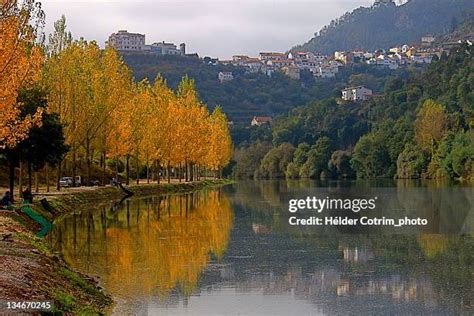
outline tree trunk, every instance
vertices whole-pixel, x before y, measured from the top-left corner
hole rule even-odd
[[[39,191],[39,176],[38,171],[35,171],[35,192],[38,193]]]
[[[117,181],[119,181],[119,174],[118,169],[119,159],[117,156],[115,166],[115,176]]]
[[[15,176],[15,164],[13,161],[9,161],[9,188],[10,196],[13,203],[14,200],[14,194]]]
[[[157,183],[160,184],[161,176],[161,169],[159,159],[156,164],[157,166]]]
[[[49,165],[47,164],[45,165],[46,179],[46,192],[50,193],[49,177]]]
[[[180,162],[178,170],[178,174],[179,182],[181,182],[182,178],[182,166]]]
[[[30,192],[32,192],[32,166],[31,162],[28,162],[27,165],[28,178],[28,182],[27,187]]]
[[[87,175],[85,185],[88,186],[90,185],[91,181],[91,157],[90,148],[89,141],[87,141],[86,157],[87,171]]]
[[[130,158],[127,154],[126,159],[126,185],[129,185],[129,179],[130,167],[129,162]]]
[[[170,183],[170,178],[171,174],[170,176],[171,170],[170,164],[168,161],[167,168],[167,173],[168,183]]]
[[[139,184],[140,176],[140,163],[137,157],[136,159],[136,182],[137,186]]]
[[[188,172],[189,168],[188,170],[189,165],[187,160],[185,160],[185,167],[184,165],[185,173],[185,182],[188,182],[189,178],[189,170]]]
[[[19,194],[20,198],[22,196],[23,186],[22,176],[23,174],[23,164],[20,158],[19,167],[19,183],[18,181],[19,189]]]
[[[76,158],[76,153],[75,149],[74,149],[72,157],[73,157],[72,166],[72,184],[74,188],[76,185],[76,163],[77,165]]]
[[[60,191],[61,187],[60,186],[61,170],[61,167],[63,162],[61,161],[58,163],[57,172],[56,187],[57,191]]]
[[[103,162],[102,169],[102,185],[106,186],[106,154],[107,153],[103,152],[102,157]]]
[[[150,182],[149,163],[149,159],[147,155],[146,162],[146,172],[147,184],[151,183]]]

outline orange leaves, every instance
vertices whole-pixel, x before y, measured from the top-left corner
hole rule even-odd
[[[185,77],[175,94],[161,77],[157,77],[153,85],[146,80],[133,84],[130,72],[115,51],[109,48],[101,52],[95,43],[79,41],[71,44],[57,55],[51,57],[46,66],[45,77],[50,93],[50,110],[59,113],[65,127],[66,139],[73,151],[82,145],[87,155],[97,150],[111,158],[130,157],[134,159],[137,166],[142,162],[159,161],[164,164],[176,167],[196,164],[216,170],[226,165],[230,158],[231,143],[225,115],[219,109],[210,117],[206,107],[198,98],[193,81]]]
[[[212,114],[209,119],[209,123],[211,130],[209,137],[209,147],[206,158],[208,165],[211,170],[218,170],[223,167],[227,165],[232,155],[232,144],[229,131],[227,119],[225,115],[219,106],[214,109]]]
[[[17,1],[7,0],[1,2],[0,29],[0,148],[9,147],[13,147],[20,141],[26,137],[29,129],[32,125],[38,123],[41,117],[40,113],[32,117],[20,118],[20,105],[15,104],[19,89],[23,86],[26,87],[37,80],[43,60],[43,56],[39,47],[35,45],[35,29],[31,24],[35,12],[35,7],[31,4],[25,4],[23,8],[18,7]]]

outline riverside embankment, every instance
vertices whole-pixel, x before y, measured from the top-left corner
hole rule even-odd
[[[7,302],[51,302],[54,307],[51,311],[64,312],[71,312],[75,314],[106,314],[113,303],[110,296],[106,294],[100,285],[100,281],[72,269],[58,256],[53,253],[42,239],[35,236],[41,227],[27,216],[20,211],[5,211],[0,211],[0,301]],[[33,206],[34,211],[49,221],[54,222],[64,215],[75,211],[78,205],[82,207],[92,204],[109,203],[120,200],[124,195],[123,191],[115,187],[98,187],[98,188],[82,190],[47,197],[51,210],[46,208],[37,201]],[[230,183],[226,180],[207,180],[193,183],[150,184],[136,185],[127,187],[136,195],[168,194],[190,192],[203,189],[207,187],[223,185]],[[6,305],[1,307],[0,312],[16,312],[19,310],[8,310]],[[35,309],[28,309],[26,313],[34,313]]]

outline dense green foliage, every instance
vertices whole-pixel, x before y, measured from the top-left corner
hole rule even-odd
[[[365,85],[378,93],[383,92],[386,78],[392,75],[392,71],[362,64],[356,64],[350,67],[341,67],[340,71],[335,80],[315,80],[309,71],[303,71],[301,81],[293,80],[280,73],[274,73],[271,78],[262,73],[245,73],[245,69],[228,65],[214,65],[197,58],[176,56],[157,56],[149,54],[124,54],[124,60],[133,71],[136,79],[140,80],[146,78],[152,82],[159,73],[165,78],[169,86],[173,88],[177,87],[182,77],[186,75],[195,80],[197,92],[205,103],[212,109],[217,105],[221,105],[228,117],[238,125],[248,125],[253,116],[264,115],[274,116],[287,112],[295,107],[304,105],[311,101],[320,100],[340,95],[339,89],[348,85]],[[233,73],[235,79],[231,82],[219,83],[217,74],[221,71],[229,71]],[[399,70],[400,76],[404,77],[408,76],[407,71]],[[243,137],[234,132],[234,136]]]
[[[453,31],[464,18],[464,13],[474,7],[474,2],[470,0],[410,0],[402,6],[396,6],[393,0],[378,0],[370,7],[361,7],[336,19],[316,33],[314,38],[302,45],[294,48],[296,50],[307,50],[320,53],[331,54],[335,51],[358,49],[372,50],[417,42],[426,34],[442,35]]]
[[[375,97],[363,103],[339,104],[333,99],[316,102],[295,109],[275,120],[271,127],[273,144],[277,150],[271,150],[263,157],[255,175],[263,177],[284,176],[291,178],[303,177],[318,178],[330,176],[335,177],[350,177],[354,175],[363,178],[391,177],[406,178],[453,178],[474,179],[474,72],[473,47],[464,44],[450,53],[449,57],[444,55],[420,74],[413,73],[407,76],[400,74],[385,81],[384,95]],[[241,155],[245,155],[247,143],[244,143],[239,151]],[[288,154],[282,155],[281,150],[286,148]],[[272,166],[271,172],[260,172],[269,170],[268,165]],[[266,126],[265,137],[270,133]],[[254,139],[259,134],[253,130]],[[285,163],[281,163],[281,157],[285,157]],[[289,150],[288,144],[292,145],[293,150]]]

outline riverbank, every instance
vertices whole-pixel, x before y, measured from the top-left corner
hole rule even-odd
[[[51,251],[41,238],[35,237],[35,233],[40,229],[39,225],[20,212],[12,211],[0,211],[0,300],[17,302],[28,301],[51,301],[54,305],[53,311],[64,312],[71,312],[75,314],[103,314],[107,312],[113,301],[103,290],[100,286],[100,281],[72,270],[62,259],[55,255]],[[116,201],[123,197],[124,193],[121,189],[114,187],[98,187],[80,191],[74,191],[52,196],[48,195],[35,197],[37,201],[46,197],[53,211],[45,209],[38,201],[33,205],[33,209],[39,214],[51,222],[66,214],[73,212],[78,205],[83,205]],[[232,182],[227,180],[207,180],[199,182],[185,183],[142,184],[128,187],[137,196],[191,192],[209,187],[224,185]],[[0,312],[8,312],[6,309]]]

